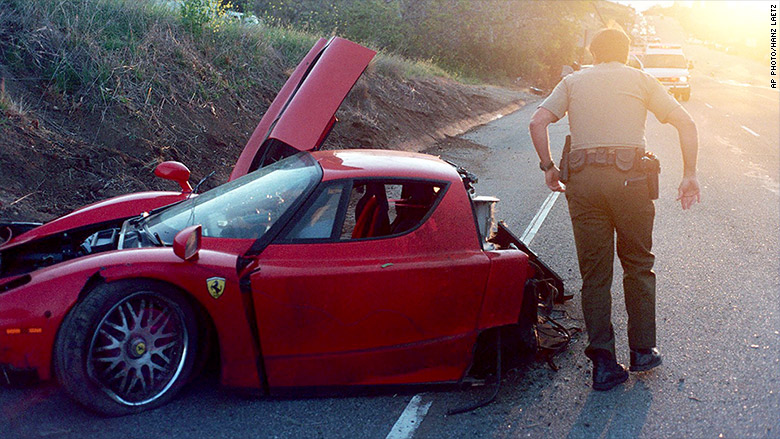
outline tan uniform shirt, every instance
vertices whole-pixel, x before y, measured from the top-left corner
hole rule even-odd
[[[660,122],[664,123],[669,114],[680,105],[667,91],[657,79],[643,71],[629,67],[619,62],[601,63],[563,78],[550,95],[539,105],[555,114],[559,119],[568,113],[572,142],[571,149],[628,146],[646,148],[645,127],[647,110],[651,110]]]

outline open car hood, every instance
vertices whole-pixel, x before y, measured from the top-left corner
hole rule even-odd
[[[335,112],[377,52],[341,38],[335,37],[328,40],[320,39],[302,60],[280,91],[259,123],[241,154],[230,176],[233,180],[265,165],[295,152],[316,150],[320,147],[336,120]]]

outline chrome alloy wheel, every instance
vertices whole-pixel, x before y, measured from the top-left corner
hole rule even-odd
[[[87,374],[113,399],[122,404],[133,406],[148,404],[163,395],[173,384],[181,372],[187,358],[188,334],[185,318],[179,306],[167,298],[150,291],[139,291],[121,300],[108,311],[97,326],[87,351]]]

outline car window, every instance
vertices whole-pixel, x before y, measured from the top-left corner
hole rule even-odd
[[[260,169],[219,187],[149,217],[144,221],[151,234],[157,234],[165,243],[170,243],[177,232],[191,224],[201,224],[204,237],[258,239],[276,223],[291,207],[295,205],[309,193],[321,177],[321,171],[318,164],[306,153],[301,153]]]
[[[308,208],[304,214],[286,236],[286,240],[305,239],[321,239],[330,238],[333,234],[334,226],[337,216],[338,211],[345,189],[344,185],[337,185],[335,186],[328,186],[322,189],[313,204]]]
[[[649,68],[675,68],[684,69],[688,67],[684,56],[680,54],[645,54],[643,61],[644,67]]]
[[[433,209],[437,201],[443,194],[443,185],[429,182],[415,181],[398,183],[392,182],[372,181],[368,182],[355,182],[352,186],[349,196],[349,201],[341,231],[340,240],[363,239],[402,234],[418,227]]]

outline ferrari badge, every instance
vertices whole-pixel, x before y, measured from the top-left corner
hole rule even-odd
[[[207,284],[207,288],[209,293],[214,299],[218,299],[223,293],[225,288],[225,279],[220,277],[213,277],[206,280]]]

